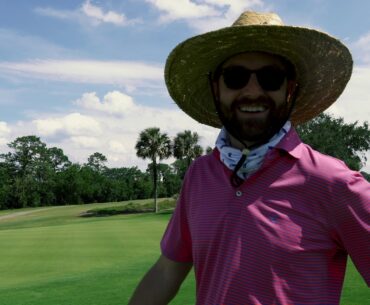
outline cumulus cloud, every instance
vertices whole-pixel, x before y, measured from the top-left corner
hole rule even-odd
[[[4,145],[8,142],[8,138],[7,138],[10,133],[11,130],[10,129],[8,126],[9,125],[5,122],[0,121],[0,146],[3,145]]]
[[[355,64],[352,77],[346,89],[343,94],[339,99],[328,111],[337,116],[343,117],[346,122],[358,121],[362,124],[365,120],[370,122],[370,106],[369,102],[370,98],[369,86],[370,72],[370,32],[368,32],[352,43],[348,44],[353,55]],[[362,170],[370,173],[370,162],[368,161],[366,165]],[[367,154],[367,159],[370,160],[370,151]]]
[[[199,32],[204,32],[231,25],[234,20],[240,15],[240,13],[248,9],[252,9],[256,8],[260,9],[264,7],[264,4],[262,0],[198,0],[200,1],[188,0],[175,1],[169,0],[145,0],[161,12],[159,20],[162,22],[168,22],[178,20],[184,20],[194,29]]]
[[[75,146],[80,148],[91,149],[93,150],[99,147],[100,140],[98,137],[88,136],[74,136],[70,138],[71,143],[75,144]]]
[[[118,91],[113,91],[105,95],[102,101],[98,97],[95,92],[89,93],[84,93],[82,97],[74,102],[76,104],[86,109],[94,110],[110,114],[125,115],[129,114],[131,111],[136,109],[136,107],[131,96],[125,94]]]
[[[97,135],[101,135],[102,131],[99,122],[93,118],[79,113],[72,113],[62,117],[50,118],[34,120],[33,122],[39,135],[46,136],[51,136],[59,133],[63,133],[69,136],[87,136],[93,134]]]
[[[65,81],[75,83],[109,84],[125,86],[132,91],[137,87],[153,86],[157,86],[163,82],[163,68],[158,64],[154,64],[142,62],[124,61],[105,61],[83,60],[33,60],[25,62],[0,62],[0,71],[3,77],[6,75],[57,81]]]
[[[111,152],[120,154],[123,153],[127,153],[131,150],[120,141],[116,140],[111,140],[108,142],[109,148],[109,149]]]
[[[85,163],[88,157],[95,152],[102,152],[108,159],[108,166],[121,167],[139,166],[142,170],[146,168],[148,161],[139,159],[136,155],[135,146],[139,133],[147,127],[158,127],[172,138],[178,133],[187,129],[197,132],[200,136],[200,143],[202,147],[213,146],[218,133],[218,129],[197,123],[176,107],[169,109],[152,107],[137,103],[132,97],[126,93],[118,91],[111,91],[100,97],[96,92],[85,92],[73,102],[74,108],[70,113],[65,113],[58,116],[45,114],[40,114],[41,118],[30,121],[19,122],[13,125],[4,122],[0,123],[0,143],[6,149],[5,140],[1,141],[1,136],[5,136],[9,139],[14,139],[18,136],[33,134],[40,136],[48,145],[62,148],[65,153],[74,162]],[[354,74],[345,92],[334,106],[330,108],[331,112],[344,117],[346,121],[351,122],[358,118],[359,119],[370,116],[368,102],[370,98],[367,88],[370,75],[370,68],[355,68]],[[174,162],[173,158],[164,162]],[[369,165],[364,169],[369,171]]]
[[[200,143],[201,147],[213,146],[218,130],[196,122],[176,107],[168,109],[155,107],[139,104],[129,94],[119,91],[112,91],[100,96],[93,92],[86,92],[72,102],[72,111],[57,114],[53,113],[39,113],[37,118],[10,123],[0,122],[0,149],[4,152],[8,150],[6,144],[18,137],[28,135],[37,135],[50,147],[54,146],[62,149],[72,162],[86,163],[88,157],[95,152],[102,152],[108,159],[108,166],[117,167],[126,167],[137,166],[144,171],[149,161],[140,159],[136,155],[135,145],[140,132],[146,128],[153,127],[159,127],[162,132],[167,133],[172,139],[177,133],[187,129],[197,132],[200,136]],[[174,158],[163,162],[173,162]]]
[[[328,112],[332,113],[333,115],[343,117],[346,122],[351,122],[358,121],[361,123],[365,121],[365,120],[369,121],[370,115],[370,106],[369,102],[370,98],[370,93],[368,89],[369,85],[370,73],[370,65],[366,66],[355,66],[352,77],[347,86],[347,87],[336,103],[328,109]]]
[[[4,136],[8,134],[9,134],[10,130],[10,128],[9,128],[7,123],[5,122],[0,121],[0,137]]]

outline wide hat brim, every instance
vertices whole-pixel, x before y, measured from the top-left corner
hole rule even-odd
[[[303,123],[317,116],[334,103],[343,91],[351,76],[353,63],[351,54],[345,45],[338,40],[325,33],[312,29],[281,25],[250,25],[246,26],[233,26],[193,37],[180,44],[170,53],[165,66],[165,81],[170,95],[180,108],[198,122],[218,128],[222,125],[215,108],[208,76],[210,72],[214,72],[218,65],[232,56],[240,53],[257,51],[280,55],[288,60],[295,66],[299,88],[294,109],[291,115],[291,120],[295,125]]]

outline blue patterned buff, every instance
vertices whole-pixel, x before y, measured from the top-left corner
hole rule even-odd
[[[278,133],[277,133],[266,143],[256,148],[251,150],[246,160],[242,166],[237,173],[240,178],[245,179],[258,170],[262,164],[264,158],[268,151],[277,145],[280,141],[289,131],[291,127],[291,122],[287,121]],[[220,152],[220,159],[230,170],[234,170],[236,165],[242,156],[242,151],[236,148],[230,146],[230,141],[229,136],[225,128],[223,127],[220,132],[216,141],[216,146]]]

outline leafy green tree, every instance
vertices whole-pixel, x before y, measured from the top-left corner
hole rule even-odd
[[[181,179],[179,175],[175,172],[174,168],[167,164],[160,163],[157,164],[158,184],[158,197],[170,197],[178,193],[181,187]],[[148,164],[147,173],[153,175],[153,163]]]
[[[47,151],[46,144],[41,141],[40,138],[33,135],[27,136],[19,137],[8,145],[13,151],[6,154],[2,154],[1,156],[6,162],[11,163],[15,171],[22,177],[27,174],[31,174],[34,172],[36,163],[45,160]]]
[[[15,198],[14,207],[40,206],[53,204],[55,198],[53,192],[54,182],[54,173],[47,149],[46,144],[41,141],[39,137],[33,135],[20,137],[7,145],[13,150],[9,153],[0,155],[0,156],[12,171],[13,181],[12,187],[15,194]]]
[[[136,167],[126,168],[125,167],[119,168],[110,168],[105,171],[105,175],[109,182],[109,201],[120,201],[127,200],[142,199],[149,198],[151,195],[152,186],[151,185],[151,175],[142,172]]]
[[[174,157],[180,160],[185,160],[188,168],[194,159],[202,155],[203,151],[202,147],[198,143],[199,139],[199,135],[195,132],[192,133],[190,130],[186,130],[177,134],[174,140],[173,149],[173,153]]]
[[[87,166],[88,166],[98,172],[103,172],[106,168],[105,164],[107,161],[107,160],[106,156],[101,153],[97,152],[95,152],[95,153],[89,156]]]
[[[79,204],[83,203],[82,194],[83,194],[85,185],[80,174],[81,168],[80,164],[72,164],[57,174],[55,191],[56,201],[58,205],[66,205]]]
[[[140,134],[135,147],[137,156],[144,159],[150,159],[153,164],[153,177],[154,197],[154,201],[155,211],[158,212],[157,195],[157,165],[158,161],[165,159],[170,157],[172,148],[170,139],[166,133],[161,133],[159,128],[154,127],[148,128],[142,131]]]
[[[71,163],[68,158],[64,153],[62,149],[55,147],[51,147],[53,148],[48,148],[46,152],[47,154],[47,158],[52,168],[55,172],[59,172],[63,171],[68,168],[71,164]]]
[[[109,193],[109,184],[107,179],[104,174],[106,168],[105,164],[107,161],[107,159],[102,153],[96,152],[88,157],[87,163],[80,168],[79,175],[80,182],[83,186],[80,194],[81,198],[84,203],[99,202],[104,202]]]
[[[182,180],[183,180],[185,175],[188,168],[188,167],[187,163],[185,159],[179,159],[172,163],[172,166],[175,174]]]
[[[14,195],[14,179],[12,175],[12,171],[8,164],[4,162],[0,162],[0,182],[1,180],[0,187],[0,209],[8,209],[13,207],[14,205],[15,200]]]
[[[368,123],[366,122],[361,125],[356,122],[348,124],[344,122],[343,118],[334,118],[333,116],[326,114],[322,114],[310,121],[297,127],[297,130],[302,140],[320,152],[333,156],[342,160],[353,170],[360,170],[366,161],[366,153],[370,148],[370,132]]]

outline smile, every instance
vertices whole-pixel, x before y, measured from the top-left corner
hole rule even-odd
[[[266,111],[269,108],[263,105],[242,105],[237,108],[242,112],[257,113]]]

